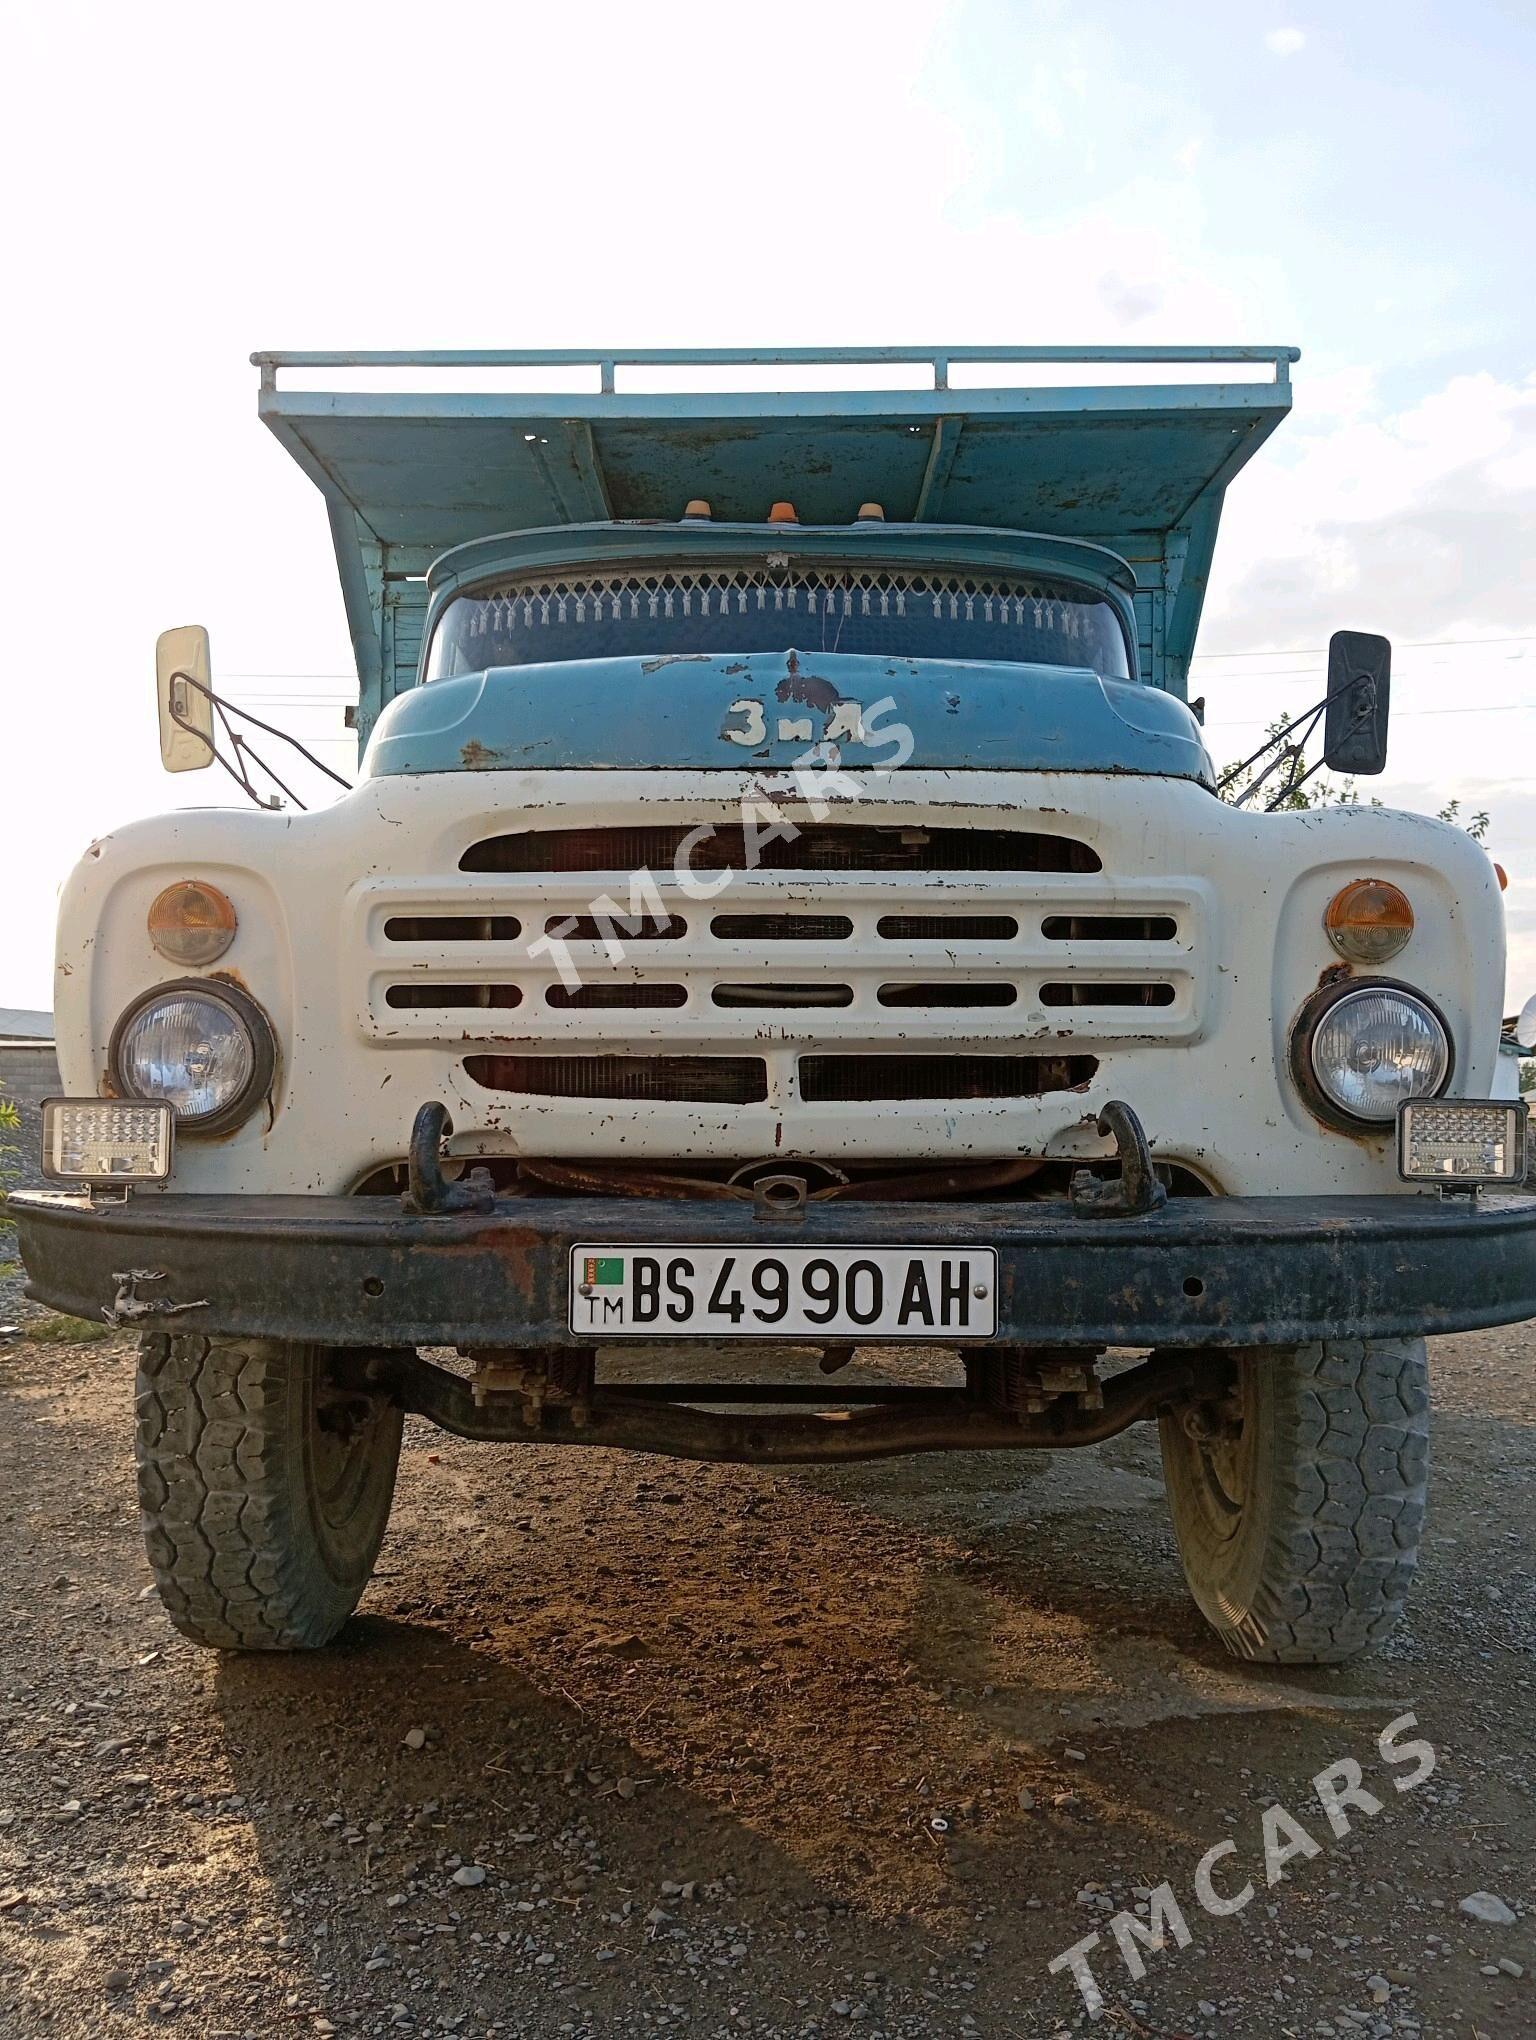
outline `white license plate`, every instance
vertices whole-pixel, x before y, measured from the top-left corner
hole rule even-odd
[[[984,1338],[995,1336],[997,1259],[994,1249],[754,1247],[679,1245],[578,1246],[571,1251],[570,1330],[591,1338],[714,1337],[883,1340]]]

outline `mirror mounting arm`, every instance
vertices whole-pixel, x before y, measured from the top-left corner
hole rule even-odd
[[[1304,770],[1300,769],[1304,763],[1303,750],[1298,746],[1291,753],[1291,770],[1279,793],[1275,794],[1267,805],[1266,812],[1273,813],[1282,807],[1318,772],[1323,769],[1325,760],[1319,759]]]
[[[276,804],[274,797],[264,797],[253,783],[245,761],[248,757],[300,811],[307,811],[306,805],[235,727],[230,717],[237,717],[292,748],[313,767],[348,792],[353,784],[324,763],[296,738],[221,697],[194,676],[179,669],[171,677],[182,682],[206,700],[221,722],[234,756],[234,764],[222,754],[214,738],[182,715],[172,700],[168,710],[171,721],[206,745],[213,761],[219,762],[258,808],[268,809]]]
[[[1255,800],[1278,771],[1280,791],[1269,796],[1264,811],[1272,813],[1287,804],[1320,769],[1369,776],[1386,769],[1391,655],[1390,640],[1372,633],[1339,631],[1330,638],[1327,689],[1323,700],[1279,725],[1251,755],[1225,771],[1215,784],[1215,793],[1240,808]],[[1308,767],[1304,751],[1321,720],[1324,732],[1321,759]],[[1269,762],[1234,796],[1226,791],[1267,757]]]
[[[1215,787],[1218,794],[1273,750],[1277,754],[1264,769],[1230,804],[1242,807],[1259,792],[1274,771],[1288,758],[1299,759],[1327,705],[1326,698],[1286,722],[1251,755],[1222,774]],[[1294,743],[1287,742],[1299,728],[1303,732]]]

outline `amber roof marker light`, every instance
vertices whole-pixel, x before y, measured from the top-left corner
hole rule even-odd
[[[152,903],[146,920],[151,943],[158,954],[181,967],[205,967],[219,960],[232,945],[239,924],[233,904],[223,892],[205,881],[181,880],[161,890]]]
[[[1402,889],[1385,880],[1367,878],[1349,882],[1332,897],[1324,913],[1324,926],[1332,946],[1340,956],[1353,963],[1374,966],[1391,960],[1405,948],[1415,926],[1413,909]]]

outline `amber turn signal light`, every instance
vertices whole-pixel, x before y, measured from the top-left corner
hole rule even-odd
[[[1330,900],[1323,920],[1329,940],[1338,954],[1352,962],[1373,967],[1396,957],[1406,945],[1414,929],[1414,914],[1406,895],[1394,884],[1377,879],[1360,879],[1345,886]]]
[[[182,967],[206,966],[220,959],[233,943],[238,921],[232,903],[223,892],[204,882],[185,880],[165,888],[154,900],[148,914],[148,931],[153,948],[164,958]]]

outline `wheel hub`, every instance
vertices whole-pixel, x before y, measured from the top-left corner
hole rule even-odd
[[[310,1451],[315,1503],[323,1521],[332,1528],[342,1527],[354,1513],[365,1491],[382,1403],[375,1399],[353,1395],[320,1395],[312,1412]]]
[[[1193,1445],[1202,1478],[1201,1485],[1206,1506],[1218,1527],[1230,1532],[1247,1499],[1253,1428],[1242,1387],[1235,1384],[1223,1398],[1191,1404],[1182,1414],[1182,1427]]]

